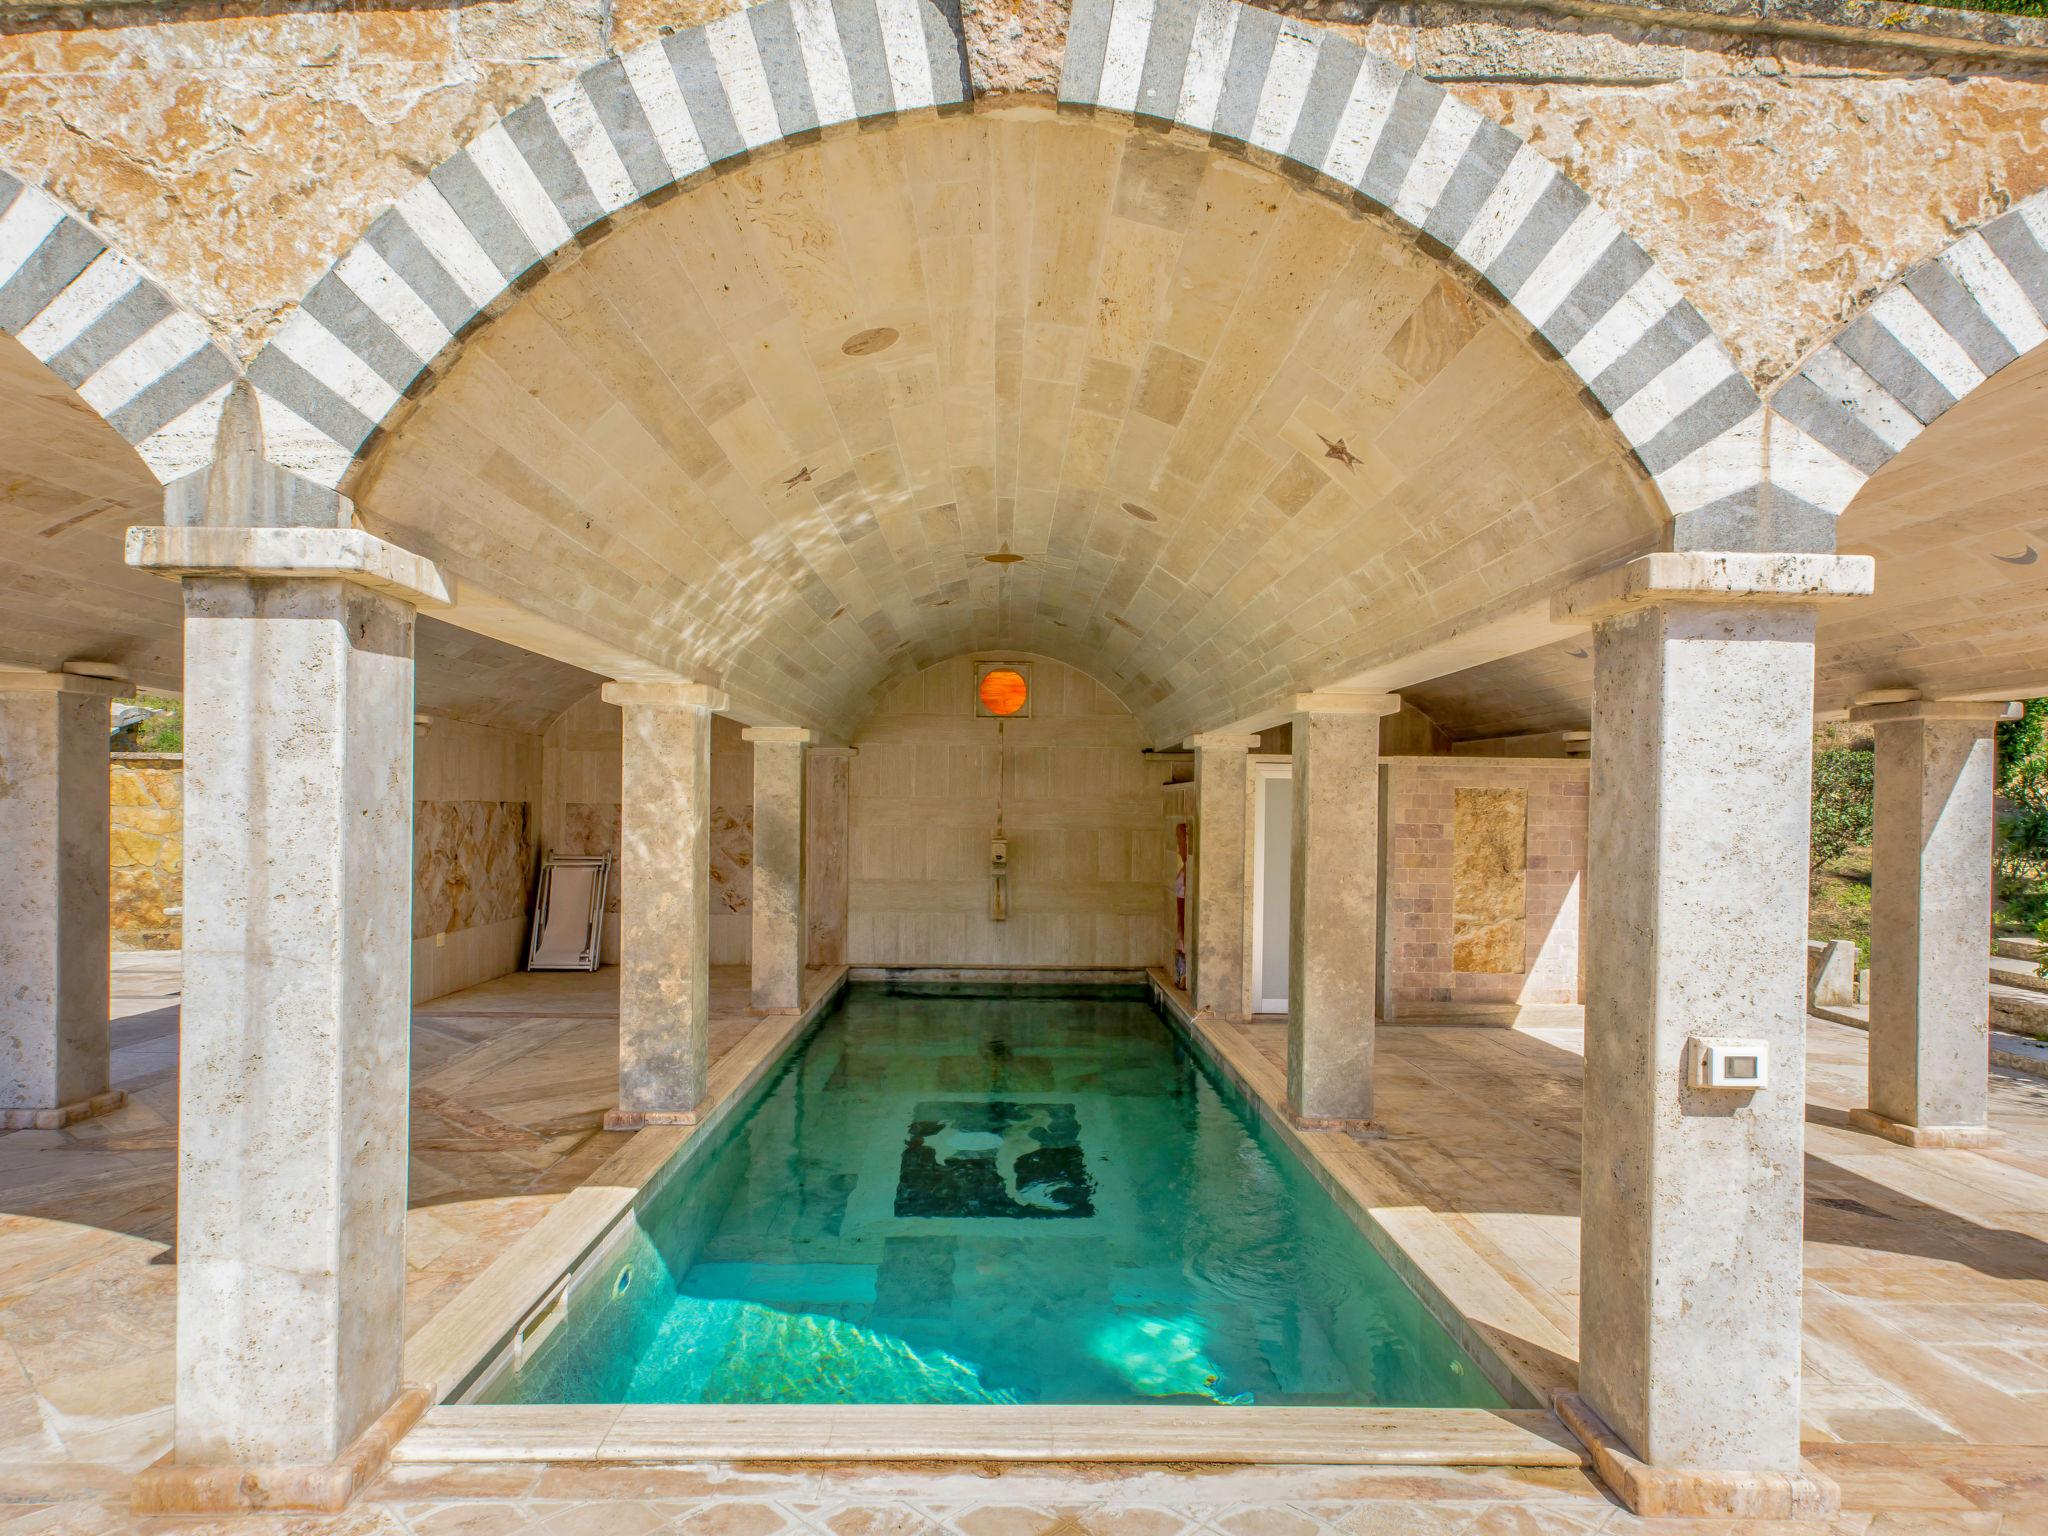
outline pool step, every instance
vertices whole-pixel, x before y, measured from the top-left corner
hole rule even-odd
[[[1578,1467],[1588,1463],[1584,1450],[1551,1413],[1543,1410],[972,1406],[445,1405],[431,1410],[393,1453],[396,1462],[431,1464],[528,1461],[620,1464],[721,1461],[963,1461]]]

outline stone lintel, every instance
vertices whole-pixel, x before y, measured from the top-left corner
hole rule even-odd
[[[810,745],[819,741],[819,733],[808,728],[780,726],[748,726],[741,731],[743,741],[769,744]]]
[[[1857,703],[1849,710],[1848,717],[1852,722],[1876,724],[1920,720],[1993,723],[2019,718],[2019,705],[2003,701],[1951,700],[1912,698]]]
[[[1602,620],[1645,605],[1674,601],[1732,602],[1747,601],[1812,603],[1870,595],[1874,587],[1873,557],[1817,554],[1667,551],[1647,554],[1578,582],[1552,598],[1551,613],[1554,622]]]
[[[1997,1146],[2003,1142],[2003,1133],[1981,1125],[1915,1125],[1897,1121],[1867,1106],[1850,1109],[1848,1117],[1851,1126],[1907,1147],[1945,1149],[1981,1149]]]
[[[113,1111],[126,1103],[128,1094],[123,1090],[114,1089],[81,1101],[52,1108],[20,1107],[0,1108],[0,1131],[37,1130],[60,1130],[88,1119]]]
[[[75,673],[68,671],[50,672],[28,669],[0,668],[0,693],[51,693],[96,696],[112,699],[130,696],[136,691],[133,683],[126,679]]]
[[[601,691],[603,701],[614,705],[663,709],[698,709],[713,713],[725,710],[729,704],[728,694],[707,685],[679,680],[670,682],[652,681],[611,681],[604,684]]]
[[[451,600],[447,583],[433,562],[359,529],[290,527],[142,527],[127,530],[125,558],[129,566],[174,578],[215,576],[272,579],[340,579],[420,607],[446,607]]]
[[[1253,751],[1259,745],[1260,736],[1254,733],[1210,732],[1193,735],[1187,738],[1186,745],[1193,750]]]
[[[1398,694],[1390,692],[1355,690],[1331,690],[1296,694],[1293,698],[1290,713],[1294,716],[1321,714],[1366,714],[1383,717],[1397,714],[1403,705]]]
[[[1553,1395],[1553,1408],[1564,1425],[1587,1449],[1597,1474],[1633,1513],[1641,1517],[1735,1518],[1760,1521],[1825,1519],[1840,1511],[1840,1489],[1834,1481],[1806,1467],[1794,1472],[1655,1466],[1642,1462],[1578,1393],[1559,1389]]]
[[[409,1385],[332,1462],[306,1465],[205,1465],[175,1462],[172,1452],[136,1475],[131,1486],[131,1509],[138,1514],[189,1515],[271,1512],[338,1512],[383,1472],[395,1447],[432,1405],[433,1395],[426,1387]]]

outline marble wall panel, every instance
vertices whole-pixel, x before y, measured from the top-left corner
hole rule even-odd
[[[1526,969],[1524,952],[1527,854],[1527,791],[1519,788],[1495,789],[1459,786],[1453,794],[1453,970],[1461,973],[1522,975]]]

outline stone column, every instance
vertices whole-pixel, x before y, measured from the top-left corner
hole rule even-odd
[[[711,715],[728,703],[723,693],[690,683],[612,682],[603,687],[603,699],[623,708],[621,858],[620,1101],[604,1122],[609,1130],[693,1123],[707,1087],[710,1002],[709,832]]]
[[[1292,722],[1293,800],[1289,950],[1288,1107],[1300,1125],[1359,1128],[1371,1121],[1379,945],[1379,728],[1381,718],[1400,710],[1398,696],[1380,693],[1329,693],[1297,696]]]
[[[850,766],[856,750],[850,747],[811,747],[808,756],[808,804],[806,888],[807,964],[815,966],[839,965],[846,962],[849,891],[849,854]]]
[[[1995,724],[2007,711],[2003,703],[1910,700],[1857,707],[1850,718],[1871,723],[1876,737],[1868,1107],[1851,1111],[1852,1123],[1908,1146],[1987,1146],[1998,1138],[1988,1128],[1988,952],[1990,928]]]
[[[0,978],[0,1129],[56,1129],[119,1105],[126,1096],[109,1088],[109,700],[132,692],[125,682],[61,672],[0,671]]]
[[[186,609],[185,899],[178,1212],[178,1367],[174,1458],[137,1479],[137,1507],[174,1512],[235,1507],[332,1507],[375,1469],[382,1450],[424,1405],[423,1393],[401,1393],[405,1264],[415,604],[448,600],[434,566],[354,528],[180,526],[130,530],[128,563],[183,577]],[[347,502],[323,492],[344,521]]]
[[[1799,1470],[1805,936],[1814,624],[1819,600],[1870,591],[1871,560],[1830,556],[1663,553],[1646,556],[1560,595],[1553,617],[1596,625],[1582,1189],[1580,1397],[1561,1395],[1558,1408],[1593,1450],[1603,1475],[1636,1510],[1790,1517],[1821,1513],[1835,1497],[1832,1485]],[[1768,1085],[1755,1091],[1691,1087],[1695,1042],[1709,1037],[1755,1042],[1768,1057]]]
[[[1248,1012],[1247,914],[1249,910],[1247,843],[1248,754],[1260,739],[1254,734],[1210,733],[1192,737],[1196,805],[1193,891],[1189,909],[1191,928],[1191,993],[1195,1007],[1229,1017],[1244,1017]]]
[[[802,1007],[806,947],[807,785],[806,756],[815,733],[799,728],[753,727],[741,733],[753,748],[753,864],[750,955],[752,1007],[761,1013],[793,1013]]]

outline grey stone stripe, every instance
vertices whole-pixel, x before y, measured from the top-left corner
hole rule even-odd
[[[1560,173],[1553,177],[1484,275],[1497,291],[1509,301],[1590,202],[1586,193]]]
[[[1075,0],[1069,15],[1058,94],[1060,102],[1094,105],[1099,102],[1101,75],[1105,60],[1113,0]],[[1155,12],[1154,27],[1158,27],[1158,18]]]
[[[834,0],[833,13],[848,71],[857,117],[866,118],[894,111],[893,88],[887,68],[887,57],[875,0]]]
[[[572,232],[581,231],[606,216],[542,100],[536,98],[504,118],[505,130]]]
[[[0,330],[14,335],[38,315],[106,248],[102,241],[80,222],[67,216],[62,218],[0,290]]]
[[[1983,227],[1981,232],[1991,249],[2024,292],[2042,321],[2048,324],[2048,256],[2024,219],[2016,212],[2009,212]]]
[[[417,356],[385,321],[369,308],[347,284],[330,271],[308,293],[300,306],[317,320],[392,388],[404,393],[428,361]]]
[[[22,191],[23,185],[20,181],[4,172],[0,172],[0,215],[4,215],[12,206]]]
[[[235,378],[235,367],[218,347],[207,345],[193,353],[107,416],[107,420],[127,441],[139,444]]]
[[[1357,183],[1361,194],[1383,207],[1393,206],[1445,94],[1441,87],[1414,74],[1404,72],[1398,83],[1392,105],[1369,160]]]
[[[935,108],[965,103],[972,98],[971,78],[967,62],[959,0],[921,0],[919,7],[933,82]]]
[[[458,150],[429,173],[429,177],[508,283],[517,278],[538,261],[540,257],[465,150]]]
[[[1764,552],[1829,553],[1836,549],[1837,520],[1832,514],[1770,484],[1760,482],[1674,518],[1672,528],[1673,548],[1680,551],[1721,550]]]
[[[1649,255],[1628,235],[1619,233],[1590,267],[1554,314],[1539,328],[1542,335],[1562,356],[1580,341],[1589,330],[1613,309],[1652,265]]]
[[[1423,232],[1450,249],[1463,239],[1504,174],[1521,142],[1515,135],[1491,120],[1484,118],[1423,226]]]
[[[1681,301],[1650,327],[1619,357],[1591,381],[1587,387],[1610,416],[1711,332],[1703,319],[1690,303]]]
[[[1867,313],[1858,317],[1842,333],[1835,344],[1925,425],[1930,424],[1956,402],[1954,397],[1910,351]]]
[[[1831,397],[1803,373],[1787,379],[1774,394],[1770,403],[1775,411],[1840,458],[1868,475],[1876,473],[1892,456],[1892,449],[1837,400]]]
[[[716,163],[744,152],[745,142],[737,127],[701,28],[673,33],[662,44],[710,163]]]
[[[1738,374],[1733,374],[1709,391],[1645,443],[1637,446],[1638,456],[1651,476],[1657,476],[1756,412],[1761,403],[1752,386]]]
[[[1325,40],[1320,47],[1287,153],[1289,159],[1307,167],[1320,168],[1325,161],[1361,68],[1365,61],[1362,51],[1333,40]]]
[[[49,368],[74,389],[174,310],[170,302],[153,284],[145,280],[137,282],[59,352],[47,360]]]
[[[674,177],[620,59],[610,58],[586,71],[580,78],[586,96],[638,194],[644,197],[668,185]]]
[[[1281,18],[1271,12],[1246,6],[1240,6],[1231,53],[1225,69],[1224,86],[1212,124],[1212,132],[1219,137],[1242,142],[1249,139],[1282,24]]]
[[[1986,315],[1979,304],[1948,269],[1937,260],[1923,263],[1906,276],[1904,284],[1987,377],[2017,359],[2018,353]]]
[[[1176,119],[1199,8],[1189,0],[1162,0],[1156,5],[1136,100],[1136,111],[1143,116],[1164,121]],[[1099,56],[1095,65],[1098,76],[1101,62]]]
[[[817,130],[822,123],[812,94],[792,14],[786,0],[773,0],[769,3],[753,5],[743,10],[760,57],[781,134],[787,138]]]
[[[460,332],[479,311],[467,294],[420,239],[410,225],[394,210],[379,216],[366,231],[365,240],[453,335]]]
[[[328,436],[334,442],[353,453],[369,437],[376,424],[284,354],[273,344],[261,351],[247,370],[250,382]]]

